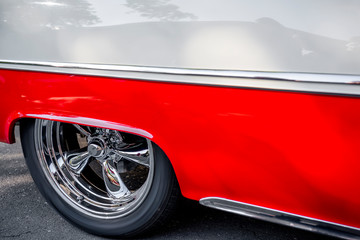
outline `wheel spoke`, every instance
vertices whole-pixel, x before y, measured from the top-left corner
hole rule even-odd
[[[119,156],[128,160],[148,167],[149,165],[150,157],[148,148],[144,148],[146,149],[133,149],[135,150],[128,149],[124,149],[120,150],[114,149],[113,152]]]
[[[119,174],[116,169],[113,165],[113,161],[103,160],[105,161],[101,161],[103,176],[106,189],[110,197],[116,198],[120,198],[129,196],[131,193],[126,186],[122,180]]]
[[[87,137],[91,135],[91,133],[86,130],[81,126],[77,124],[73,124],[73,126],[79,130],[80,132],[81,133],[86,136],[87,136]]]
[[[88,162],[91,156],[89,155],[88,151],[77,151],[79,152],[65,154],[65,158],[68,165],[70,166],[71,170],[77,174],[80,174]]]

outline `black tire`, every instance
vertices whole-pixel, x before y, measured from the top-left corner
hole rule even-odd
[[[172,167],[164,152],[155,144],[151,142],[154,156],[153,177],[151,185],[143,201],[131,212],[123,216],[116,217],[109,219],[91,216],[81,209],[75,206],[66,196],[62,196],[61,189],[57,189],[42,165],[41,161],[45,161],[39,155],[36,145],[36,134],[39,134],[35,124],[35,120],[24,120],[21,124],[21,142],[25,158],[32,177],[40,191],[47,201],[64,217],[73,224],[93,234],[111,237],[132,237],[152,230],[161,225],[168,216],[174,209],[180,194],[178,184]]]

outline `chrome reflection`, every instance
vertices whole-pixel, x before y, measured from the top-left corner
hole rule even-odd
[[[177,83],[218,86],[274,90],[303,92],[329,94],[353,95],[360,96],[360,75],[342,74],[297,73],[291,72],[242,71],[232,70],[218,70],[196,69],[157,67],[121,65],[101,64],[74,63],[54,62],[32,61],[17,61],[0,59],[0,69],[22,70],[85,75],[92,76],[96,76],[111,77],[125,79],[138,79],[148,81]],[[151,138],[150,134],[138,133]]]
[[[77,210],[87,215],[103,219],[116,218],[124,216],[132,212],[143,202],[149,191],[153,180],[154,164],[151,142],[145,138],[108,129],[83,126],[76,124],[70,124],[46,120],[36,120],[35,127],[35,144],[39,161],[48,180],[60,197]],[[138,149],[146,150],[148,154],[148,165],[140,164],[124,154],[120,156],[113,151],[119,150],[125,153],[129,150],[130,154]]]
[[[360,229],[330,222],[289,213],[272,209],[249,204],[218,197],[208,197],[200,199],[200,204],[209,207],[233,213],[241,215],[255,218],[280,224],[298,228],[310,231],[333,236],[339,237],[345,239],[360,239]]]

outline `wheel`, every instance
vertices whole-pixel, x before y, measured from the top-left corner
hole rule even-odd
[[[21,140],[25,158],[31,174],[41,193],[52,206],[70,222],[93,234],[106,236],[129,237],[143,233],[160,225],[175,207],[179,193],[179,189],[174,172],[169,161],[160,148],[149,140],[139,136],[108,129],[91,127],[46,120],[28,120],[21,123]]]

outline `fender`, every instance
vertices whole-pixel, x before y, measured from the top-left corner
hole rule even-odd
[[[1,140],[11,142],[10,130],[15,120],[27,117],[48,119],[110,128],[138,134],[151,139],[163,149],[172,163],[183,195],[188,198],[198,200],[213,196],[237,201],[353,227],[360,227],[360,197],[358,191],[360,181],[358,171],[360,167],[359,156],[360,113],[354,109],[360,109],[360,99],[356,96],[338,96],[309,93],[185,84],[78,75],[10,70],[0,70],[0,84],[3,89],[14,89],[14,91],[5,91],[0,97],[0,102],[5,102],[0,113],[0,122],[4,127],[0,134]]]

